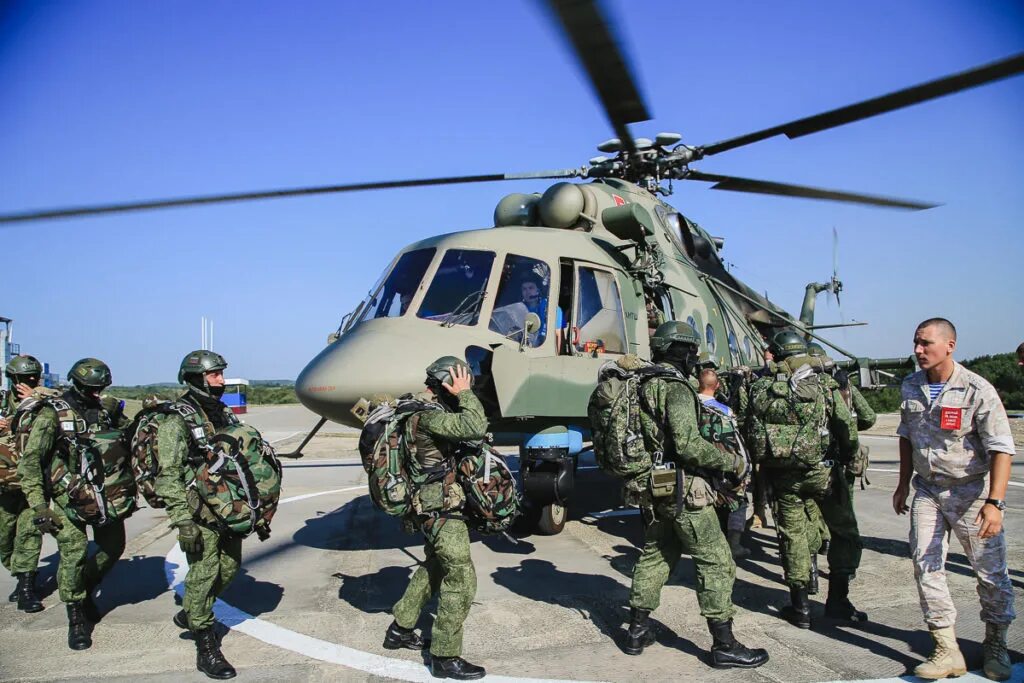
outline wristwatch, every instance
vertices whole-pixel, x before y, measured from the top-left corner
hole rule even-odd
[[[1001,511],[1005,511],[1006,507],[1005,501],[999,499],[987,498],[984,500],[984,504],[989,504],[994,506]]]

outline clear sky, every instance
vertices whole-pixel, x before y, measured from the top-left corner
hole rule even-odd
[[[582,75],[537,2],[44,2],[6,3],[0,11],[0,211],[169,196],[388,179],[563,168],[582,165],[611,131]],[[180,358],[200,342],[200,316],[216,321],[216,349],[227,356],[234,376],[293,379],[402,246],[432,234],[492,225],[493,206],[508,191],[543,191],[547,181],[362,193],[41,223],[0,229],[6,292],[0,314],[15,319],[15,340],[63,374],[79,356],[107,359],[119,384],[173,381]],[[831,227],[840,230],[844,317],[872,324],[832,335],[837,342],[867,356],[907,355],[915,322],[934,315],[948,316],[959,326],[961,357],[1013,350],[1024,338],[1024,165],[1024,76],[794,141],[779,138],[708,159],[700,170],[945,202],[941,208],[914,213],[707,190],[701,183],[677,183],[673,204],[726,241],[724,256],[748,283],[795,313],[807,281],[831,276]],[[610,1],[654,121],[633,126],[635,136],[678,130],[690,144],[705,144],[952,73],[1024,50],[1024,6],[1018,1],[694,2]],[[819,322],[839,321],[839,311],[819,300]]]

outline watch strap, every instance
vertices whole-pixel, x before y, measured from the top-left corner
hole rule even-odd
[[[1006,507],[1005,501],[999,499],[989,498],[984,499],[984,504],[990,504],[994,506],[1001,511],[1005,511]]]

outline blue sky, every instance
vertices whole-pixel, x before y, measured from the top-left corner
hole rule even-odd
[[[35,2],[9,3],[0,14],[0,211],[143,198],[386,179],[561,168],[582,165],[612,132],[572,58],[537,3],[189,2]],[[180,357],[199,344],[200,315],[215,320],[217,345],[238,376],[293,379],[401,247],[431,234],[490,225],[494,204],[509,191],[543,191],[545,181],[366,193],[147,213],[10,227],[0,231],[7,280],[0,315],[15,319],[15,339],[62,374],[80,356],[108,359],[118,384],[173,380]],[[908,355],[914,323],[933,314],[951,317],[960,329],[961,357],[1012,350],[1024,337],[1024,239],[1024,76],[798,140],[775,139],[706,160],[700,170],[945,202],[941,208],[913,213],[706,190],[700,183],[677,184],[673,204],[726,241],[724,256],[748,283],[792,311],[798,308],[806,282],[831,275],[831,227],[840,231],[844,316],[872,324],[832,335],[838,343],[867,356]],[[1024,7],[1018,2],[686,2],[609,2],[654,120],[631,128],[636,136],[678,130],[690,144],[708,143],[845,104],[1000,58],[1024,49]],[[839,312],[821,299],[819,321],[839,321]]]

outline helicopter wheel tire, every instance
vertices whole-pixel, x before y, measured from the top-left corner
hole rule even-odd
[[[536,527],[541,535],[557,535],[563,530],[568,517],[567,510],[565,506],[554,503],[542,507]]]

